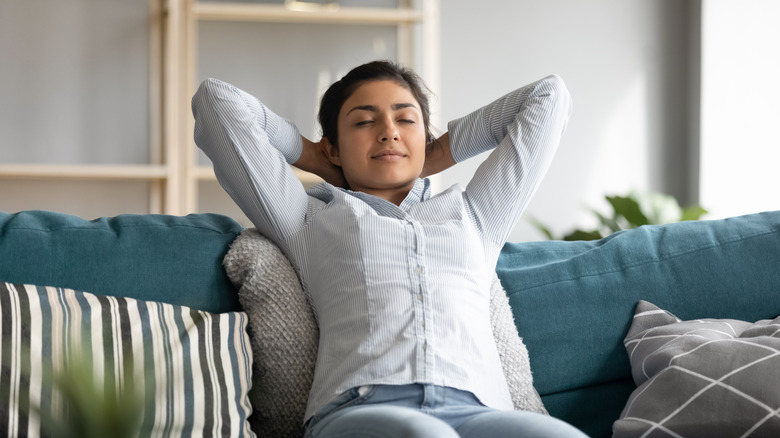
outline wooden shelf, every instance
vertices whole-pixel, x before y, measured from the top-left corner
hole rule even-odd
[[[274,22],[287,23],[323,23],[377,25],[388,25],[411,24],[423,21],[424,15],[422,11],[408,8],[362,8],[346,7],[334,8],[322,7],[303,10],[294,10],[281,5],[235,3],[196,2],[193,6],[194,15],[201,20],[226,21]]]
[[[149,184],[149,212],[181,215],[198,211],[198,182],[216,180],[212,167],[199,166],[193,138],[194,122],[191,117],[190,100],[196,86],[198,49],[198,23],[203,21],[356,25],[397,27],[397,61],[412,66],[418,59],[425,60],[422,75],[435,93],[438,86],[438,22],[439,0],[398,0],[398,8],[319,6],[304,2],[291,2],[286,5],[274,4],[186,0],[147,0],[150,9],[149,42],[150,63],[149,74],[150,162],[146,164],[41,164],[0,163],[0,180],[90,181],[98,184],[102,181],[145,182]],[[295,174],[306,187],[323,181],[316,175],[293,168]]]
[[[40,164],[7,164],[0,164],[0,178],[19,179],[59,179],[82,180],[137,180],[141,181],[162,180],[169,177],[168,168],[162,165],[94,165]]]
[[[194,178],[201,181],[217,181],[213,168],[206,166],[197,166],[194,170]],[[293,167],[293,170],[296,176],[300,179],[303,184],[308,185],[315,184],[323,181],[322,179],[313,174]]]

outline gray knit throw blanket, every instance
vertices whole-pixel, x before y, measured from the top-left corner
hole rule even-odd
[[[253,431],[259,436],[283,437],[300,437],[304,435],[303,421],[316,361],[319,334],[315,318],[298,278],[289,261],[276,245],[263,236],[255,229],[247,229],[232,243],[223,263],[228,276],[239,291],[239,301],[249,318],[248,331],[253,352],[252,389],[249,395],[254,410],[250,420]],[[517,332],[507,296],[496,276],[491,287],[491,315],[494,337],[515,408],[548,414],[533,384],[527,350]]]

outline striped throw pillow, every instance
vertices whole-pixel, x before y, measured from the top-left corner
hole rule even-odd
[[[79,396],[87,396],[87,412],[106,411],[103,417],[114,415],[131,417],[103,427],[116,428],[119,423],[129,427],[129,436],[255,436],[248,424],[251,408],[247,395],[251,385],[252,354],[246,331],[247,317],[241,312],[214,314],[185,307],[118,297],[102,296],[60,288],[0,283],[0,436],[25,436],[52,435],[50,428],[75,427],[80,410]],[[126,404],[113,403],[118,400],[132,401]],[[110,436],[120,436],[114,429]]]

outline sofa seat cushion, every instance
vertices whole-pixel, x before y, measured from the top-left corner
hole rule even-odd
[[[701,319],[684,321],[646,301],[640,301],[635,312],[632,325],[625,340],[625,346],[631,361],[632,373],[638,387],[632,394],[613,430],[615,438],[624,438],[656,435],[690,437],[716,436],[721,437],[780,437],[780,366],[780,317],[770,320],[762,320],[754,323],[730,319]]]
[[[239,224],[226,216],[203,214],[185,216],[151,215],[123,215],[89,221],[67,214],[42,211],[26,211],[14,214],[0,213],[0,281],[56,286],[106,295],[119,296],[186,306],[215,313],[240,310],[236,292],[225,275],[221,263],[229,244],[243,230]]]
[[[0,283],[0,334],[2,340],[0,386],[0,433],[4,436],[83,436],[86,429],[94,436],[220,436],[254,437],[247,421],[252,409],[247,396],[251,385],[251,349],[246,331],[247,317],[242,311],[214,314],[186,307],[119,297],[104,296],[55,287]]]

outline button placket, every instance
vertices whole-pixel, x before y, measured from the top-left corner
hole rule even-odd
[[[420,234],[421,230],[419,224],[407,216],[403,221],[409,228],[408,253],[408,258],[410,278],[411,282],[410,286],[413,291],[413,300],[414,330],[417,343],[417,351],[416,368],[421,378],[427,379],[428,370],[429,366],[426,354],[427,348],[427,337],[425,320],[427,309],[425,291],[424,267],[422,263],[424,246]]]
[[[410,260],[413,267],[412,273],[416,288],[415,320],[418,343],[418,365],[424,379],[427,379],[433,365],[429,343],[429,334],[427,320],[431,315],[430,303],[427,296],[426,267],[424,262],[425,258],[424,254],[425,250],[424,237],[422,226],[417,222],[409,219],[408,222],[412,226],[413,237],[413,242]]]

